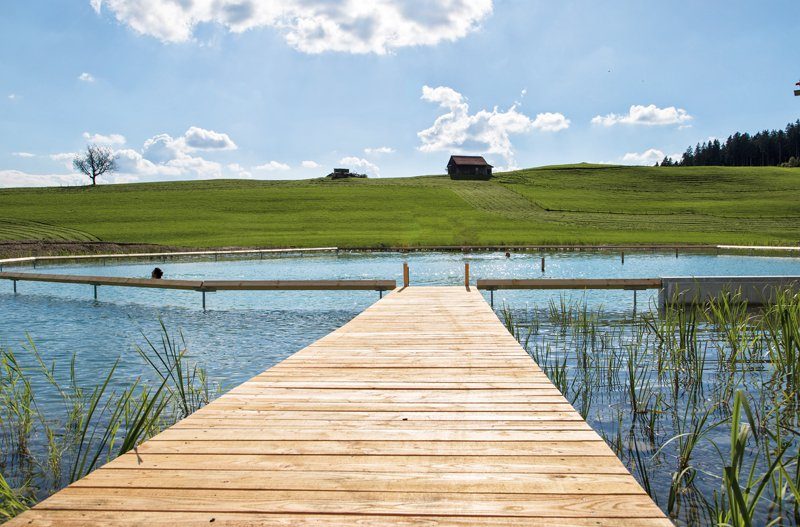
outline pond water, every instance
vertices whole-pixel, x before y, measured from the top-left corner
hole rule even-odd
[[[519,337],[551,377],[564,369],[560,388],[643,483],[646,479],[659,497],[659,506],[676,514],[680,524],[703,523],[696,500],[711,496],[719,486],[719,454],[731,429],[721,426],[705,434],[709,441],[696,448],[696,479],[680,487],[683,505],[670,508],[667,499],[680,443],[669,440],[702,417],[707,408],[712,419],[728,419],[732,391],[740,388],[761,399],[775,391],[773,370],[761,366],[762,347],[752,349],[753,366],[724,370],[725,341],[712,327],[698,332],[692,357],[675,360],[672,368],[663,368],[665,349],[644,313],[655,305],[656,291],[638,292],[639,315],[633,320],[633,293],[623,291],[497,291],[494,305],[499,314],[507,305],[516,322]],[[229,390],[344,324],[378,299],[378,292],[221,292],[207,295],[208,310],[203,312],[198,292],[101,287],[95,303],[91,286],[20,282],[15,296],[9,282],[0,281],[0,347],[15,349],[21,361],[31,364],[31,356],[22,351],[29,337],[60,380],[70,379],[70,360],[74,354],[77,381],[89,389],[101,382],[116,359],[121,359],[112,383],[121,389],[140,377],[154,381],[154,374],[135,351],[135,345],[145,346],[145,336],[160,342],[160,319],[173,335],[184,334],[191,359],[206,368],[210,380]],[[402,262],[409,262],[412,285],[462,285],[465,261],[470,263],[472,281],[483,278],[650,278],[673,276],[800,276],[800,258],[747,256],[637,252],[626,254],[623,264],[619,253],[601,252],[546,253],[546,273],[541,273],[541,253],[517,253],[508,258],[501,253],[356,253],[340,252],[298,256],[274,256],[252,259],[158,261],[38,267],[37,272],[134,277],[148,277],[154,265],[164,269],[166,278],[202,280],[225,279],[393,279],[402,282]],[[40,378],[34,387],[45,414],[58,413],[61,400]],[[689,380],[676,381],[692,369],[692,359],[705,371],[697,391]],[[784,426],[796,431],[796,406],[786,406],[790,414]],[[633,412],[634,399],[642,399],[649,421]],[[747,457],[763,468],[756,449]],[[580,313],[591,313],[591,324],[580,321]],[[634,389],[625,389],[626,377],[635,378]],[[759,509],[759,522],[773,518]],[[769,400],[776,407],[785,403]]]
[[[211,379],[232,388],[335,329],[378,300],[378,292],[221,292],[207,294],[207,312],[202,311],[199,292],[129,288],[99,287],[99,302],[93,302],[92,287],[84,285],[20,282],[15,296],[9,281],[0,281],[0,346],[17,349],[31,337],[46,360],[55,362],[56,370],[68,370],[70,357],[75,353],[79,379],[95,381],[117,357],[123,358],[116,376],[121,383],[147,373],[133,347],[144,344],[142,333],[157,338],[160,318],[173,333],[182,330],[192,356],[207,368]],[[165,278],[202,280],[223,279],[394,279],[402,283],[402,263],[408,261],[412,285],[458,285],[463,283],[464,262],[470,262],[472,280],[484,278],[650,278],[670,276],[800,275],[800,258],[740,256],[705,254],[627,253],[623,265],[619,252],[517,253],[508,258],[501,253],[357,253],[341,252],[243,259],[172,261],[42,266],[31,272],[134,277],[148,277],[154,265],[165,270]],[[602,308],[606,314],[629,315],[633,308],[633,293],[621,291],[560,292],[556,291],[496,291],[495,309],[507,304],[514,308],[542,306],[564,295],[585,300],[590,308]],[[638,293],[638,305],[641,310],[655,301],[656,291]],[[546,258],[546,273],[541,273],[541,256]]]

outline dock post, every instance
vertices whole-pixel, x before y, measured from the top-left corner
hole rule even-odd
[[[403,287],[406,288],[409,286],[410,278],[409,267],[407,262],[403,262]]]
[[[545,273],[545,258],[546,257],[542,256],[541,261],[541,272],[544,273]]]
[[[203,289],[202,294],[202,303],[203,311],[206,311],[206,293]]]
[[[675,258],[677,259],[679,255],[678,252],[678,248],[676,248],[675,251]]]
[[[490,304],[493,309],[494,307],[494,289],[490,289]]]
[[[635,288],[633,292],[634,293],[633,300],[633,317],[635,320],[637,309],[637,291]]]
[[[470,288],[470,265],[467,261],[465,264],[465,279],[464,277],[465,283],[465,287],[468,292]]]
[[[625,254],[623,250],[621,253],[621,264],[624,265],[625,261]]]
[[[379,299],[382,299],[383,294],[383,290],[381,288],[379,291]]]
[[[93,284],[93,292],[94,300],[97,301],[98,299],[98,286],[95,284]]]
[[[17,280],[12,280],[13,284],[13,292],[16,296],[17,292]]]

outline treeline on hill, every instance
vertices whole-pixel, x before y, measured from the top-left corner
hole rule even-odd
[[[800,119],[795,122],[788,124],[785,130],[766,130],[753,135],[738,132],[728,137],[724,144],[716,139],[688,148],[679,160],[674,160],[670,157],[666,157],[659,166],[769,166],[800,167]]]

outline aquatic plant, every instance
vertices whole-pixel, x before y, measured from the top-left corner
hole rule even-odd
[[[774,304],[758,312],[748,307],[738,292],[727,293],[704,305],[667,304],[664,308],[653,306],[636,318],[608,316],[600,310],[587,311],[585,304],[565,298],[548,302],[536,315],[536,309],[523,312],[504,306],[504,320],[555,385],[607,442],[647,491],[676,523],[684,525],[800,525],[800,414],[800,295],[788,290],[775,291]],[[537,333],[527,338],[519,338],[529,315],[541,320]]]
[[[126,452],[205,404],[219,393],[219,388],[210,386],[204,369],[188,360],[186,346],[181,334],[180,347],[161,322],[161,349],[145,337],[150,354],[137,347],[147,364],[153,367],[158,380],[154,387],[139,377],[123,388],[114,388],[119,359],[114,362],[100,383],[87,389],[79,384],[75,369],[75,357],[71,360],[68,380],[58,379],[55,363],[46,364],[31,338],[23,349],[26,353],[21,357],[9,349],[0,350],[0,518],[10,518],[64,486],[83,477],[100,465]],[[47,405],[37,403],[39,397],[48,399]]]

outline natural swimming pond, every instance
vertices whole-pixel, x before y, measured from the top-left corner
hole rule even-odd
[[[516,333],[568,397],[596,429],[602,432],[639,479],[653,487],[662,508],[668,509],[670,481],[682,448],[687,427],[698,426],[707,409],[711,412],[701,426],[703,436],[688,465],[696,469],[691,483],[679,486],[677,500],[691,502],[673,510],[683,522],[692,522],[702,505],[690,505],[699,495],[709,495],[719,486],[720,457],[715,448],[725,448],[731,427],[708,428],[712,423],[731,417],[733,390],[742,389],[765,402],[764,412],[775,406],[762,389],[772,382],[774,371],[765,363],[764,350],[751,343],[746,330],[740,330],[748,353],[732,361],[725,334],[702,320],[685,342],[663,344],[663,319],[644,316],[656,292],[639,292],[639,316],[633,321],[633,293],[616,291],[565,292],[500,291],[494,294],[496,310],[509,306]],[[20,282],[18,295],[12,295],[10,283],[0,283],[0,346],[19,350],[28,332],[45,360],[62,379],[69,378],[70,358],[74,353],[76,380],[89,388],[101,381],[116,358],[122,358],[113,381],[120,389],[141,376],[156,380],[133,348],[144,343],[143,333],[152,339],[159,339],[159,317],[172,332],[183,331],[192,359],[206,367],[210,380],[230,389],[343,324],[379,298],[377,292],[223,292],[208,295],[209,311],[202,312],[199,293],[193,292],[101,287],[97,304],[93,301],[91,286]],[[800,258],[700,254],[628,253],[623,266],[619,253],[546,253],[546,273],[541,274],[539,253],[515,254],[510,258],[494,253],[465,255],[450,253],[349,253],[267,257],[262,260],[179,261],[50,266],[37,272],[114,276],[147,277],[154,266],[162,267],[170,279],[402,279],[402,262],[409,262],[412,285],[458,285],[463,283],[463,262],[470,262],[472,278],[616,278],[677,276],[800,275]],[[58,406],[60,400],[39,380],[40,404]],[[692,326],[685,320],[675,322],[671,330],[678,334]],[[791,438],[793,422],[782,422]],[[672,356],[670,350],[682,350],[680,357]]]
[[[57,361],[56,367],[68,367],[68,357],[78,354],[79,374],[90,380],[106,369],[110,360],[119,356],[132,358],[121,363],[120,378],[140,376],[141,364],[132,352],[133,343],[142,341],[140,332],[157,332],[159,316],[171,330],[182,329],[193,356],[203,361],[211,377],[226,386],[234,386],[340,326],[378,299],[378,292],[221,292],[207,294],[208,311],[202,312],[200,293],[185,291],[99,287],[99,302],[93,302],[91,286],[47,283],[19,282],[17,295],[13,295],[10,282],[0,281],[0,346],[19,346],[29,333],[47,359]],[[502,253],[343,253],[269,257],[251,260],[205,260],[66,265],[40,267],[34,272],[147,278],[155,265],[163,269],[169,279],[233,279],[394,279],[402,283],[402,262],[409,263],[412,285],[462,285],[465,261],[470,263],[472,280],[487,278],[635,278],[674,276],[800,275],[800,258],[683,254],[676,259],[674,253],[627,253],[623,265],[619,253],[579,252],[546,254],[546,272],[541,274],[540,253],[516,254],[507,259]],[[607,315],[631,315],[634,295],[628,291],[559,292],[555,291],[499,291],[495,293],[495,309],[506,303],[514,308],[547,307],[549,301],[564,296],[585,300],[590,308],[602,308]],[[638,292],[638,306],[641,311],[654,301],[656,291]]]

